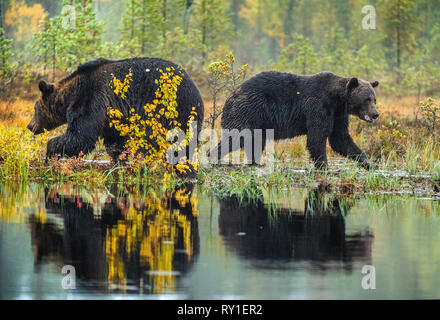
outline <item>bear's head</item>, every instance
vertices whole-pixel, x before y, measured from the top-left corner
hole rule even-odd
[[[40,97],[35,104],[33,117],[26,127],[36,135],[42,133],[46,130],[50,131],[67,122],[65,115],[64,98],[59,92],[56,85],[48,83],[43,80],[39,82],[39,88],[41,92]]]
[[[376,81],[370,83],[366,81],[360,80],[356,78],[351,78],[347,84],[347,91],[348,99],[347,103],[348,109],[348,113],[356,116],[363,120],[368,122],[372,122],[379,117],[379,114],[376,107],[376,94],[374,88],[378,86],[380,82]]]

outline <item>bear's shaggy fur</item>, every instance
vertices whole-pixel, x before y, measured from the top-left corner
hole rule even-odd
[[[301,135],[307,135],[307,148],[316,167],[323,168],[327,166],[326,143],[328,137],[331,146],[335,151],[346,157],[359,161],[362,166],[369,168],[370,164],[364,152],[353,142],[348,130],[349,114],[354,115],[366,121],[371,122],[379,116],[376,107],[376,94],[373,88],[380,84],[376,81],[371,83],[353,78],[343,78],[328,72],[305,76],[293,74],[276,72],[263,72],[244,82],[225,102],[221,122],[222,128],[230,130],[235,129],[239,130],[248,129],[255,135],[254,129],[274,129],[274,140],[289,138]],[[227,153],[243,147],[243,142],[232,141],[243,137],[232,137],[222,133],[222,141],[209,153],[220,160]],[[261,154],[257,155],[253,147],[253,154],[247,154],[248,160],[252,159],[252,163],[258,162]],[[264,150],[266,140],[263,134],[262,150]]]
[[[50,84],[42,81],[38,84],[42,95],[35,105],[35,113],[27,128],[36,134],[42,133],[44,129],[51,130],[66,123],[68,124],[66,132],[62,135],[51,139],[47,146],[47,159],[57,154],[63,154],[67,156],[77,156],[80,152],[87,153],[93,150],[99,137],[103,138],[108,153],[115,159],[124,151],[125,137],[121,137],[119,132],[109,126],[110,122],[106,109],[110,107],[121,111],[124,117],[128,117],[130,108],[134,108],[137,113],[145,118],[144,105],[153,101],[157,87],[155,80],[160,78],[160,69],[164,70],[169,67],[174,67],[176,75],[181,71],[182,81],[177,91],[178,117],[182,129],[186,131],[188,118],[193,107],[197,113],[198,133],[201,129],[201,125],[204,117],[204,106],[199,91],[187,73],[174,63],[158,58],[135,58],[117,61],[112,61],[101,58],[81,65],[72,74],[56,83]],[[110,85],[113,75],[119,79],[123,79],[130,69],[132,70],[132,80],[125,100],[116,95]]]

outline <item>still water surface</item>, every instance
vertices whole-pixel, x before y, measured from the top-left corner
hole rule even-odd
[[[440,298],[440,202],[412,197],[382,197],[343,200],[316,192],[297,189],[275,195],[266,195],[251,201],[234,197],[219,199],[200,190],[186,187],[167,194],[153,190],[142,190],[135,193],[112,188],[108,190],[89,190],[69,185],[59,185],[48,188],[33,184],[26,186],[0,185],[0,299],[270,299],[387,299]],[[369,264],[375,267],[376,290],[362,289],[362,267]],[[75,266],[76,290],[66,290],[61,287],[64,275],[60,272],[65,265]]]

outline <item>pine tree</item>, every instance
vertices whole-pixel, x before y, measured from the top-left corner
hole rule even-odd
[[[345,35],[343,29],[339,25],[335,25],[334,27],[330,29],[324,37],[323,43],[322,47],[320,51],[320,60],[322,69],[330,71],[340,75],[348,75],[349,71],[349,59],[352,52],[351,52],[349,47],[349,43]]]
[[[62,46],[64,42],[64,33],[63,31],[60,17],[49,18],[49,14],[45,14],[44,18],[40,23],[40,32],[34,35],[32,48],[36,56],[40,58],[45,74],[47,69],[51,69],[52,75],[52,81],[54,81],[57,68],[61,67],[60,62],[60,51],[62,51]]]
[[[3,92],[7,84],[9,84],[13,79],[13,68],[10,62],[10,58],[14,55],[11,50],[11,46],[12,40],[6,38],[4,32],[3,28],[0,28],[0,93],[4,93]]]
[[[186,13],[186,1],[182,0],[128,0],[126,9],[122,18],[122,40],[129,48],[130,53],[134,55],[151,55],[160,54],[167,49],[168,36],[172,36],[174,31],[178,33],[183,29],[185,24],[184,17]]]
[[[202,52],[201,52],[203,60],[206,60],[208,52],[212,52],[221,44],[229,40],[233,34],[233,26],[231,22],[231,15],[226,10],[221,0],[198,0],[193,4],[195,8],[193,28],[200,30],[201,36]]]
[[[418,105],[421,99],[422,94],[431,88],[437,88],[440,84],[440,80],[438,76],[440,73],[440,62],[438,58],[440,53],[440,24],[436,24],[430,31],[427,38],[423,39],[406,63],[401,67],[404,71],[403,82],[411,89],[415,89],[416,99],[416,105]]]
[[[103,25],[97,21],[93,6],[93,0],[63,0],[63,6],[68,5],[72,6],[74,9],[74,21],[73,25],[65,26],[62,25],[63,30],[62,53],[61,58],[65,66],[70,70],[79,64],[91,59],[96,58],[101,47],[102,29]],[[69,19],[70,12],[66,12],[59,17],[62,19]]]
[[[418,33],[419,29],[417,24],[418,20],[414,12],[416,4],[416,0],[380,0],[378,6],[382,15],[384,24],[383,31],[387,42],[391,41],[394,52],[396,76],[398,84],[402,80],[401,71],[402,61],[402,57],[410,51],[415,45],[415,35]]]
[[[146,0],[129,0],[127,3],[127,7],[122,19],[122,28],[121,33],[123,42],[127,44],[129,52],[133,55],[146,55],[148,47],[152,47],[157,44],[157,35],[156,30],[158,19],[158,9],[156,5],[156,1]]]
[[[282,51],[275,67],[281,71],[288,72],[292,72],[300,74],[309,74],[313,73],[317,71],[318,64],[317,55],[313,47],[310,42],[310,38],[306,38],[302,35],[298,34],[293,34],[294,41],[284,49]]]
[[[51,69],[52,76],[52,80],[55,80],[55,74],[57,70],[66,71],[70,71],[77,67],[77,65],[97,57],[101,49],[102,24],[97,22],[93,6],[93,0],[63,0],[63,7],[69,5],[74,8],[74,12],[67,11],[63,12],[57,16],[50,18],[46,14],[40,24],[40,31],[34,35],[33,44],[34,53],[39,57],[44,70]]]

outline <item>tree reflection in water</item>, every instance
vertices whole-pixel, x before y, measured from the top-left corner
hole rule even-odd
[[[122,192],[114,187],[107,193],[80,194],[75,192],[75,188],[65,185],[60,188],[54,188],[45,191],[46,214],[54,214],[62,219],[61,224],[43,222],[30,216],[30,224],[36,264],[48,258],[60,265],[70,264],[75,266],[77,279],[89,289],[107,289],[122,292],[171,293],[175,292],[175,282],[179,274],[186,272],[199,252],[199,240],[197,220],[197,198],[190,186],[164,193],[153,190],[139,190],[135,192]]]

